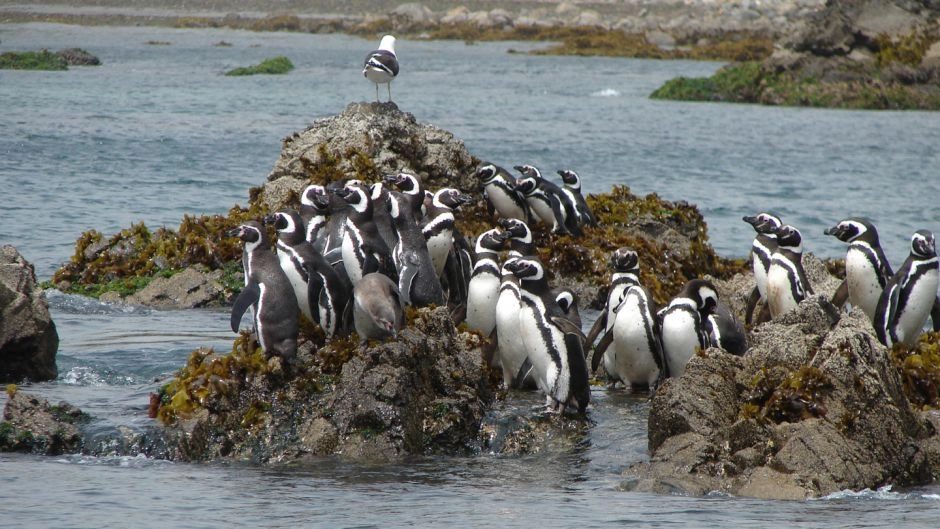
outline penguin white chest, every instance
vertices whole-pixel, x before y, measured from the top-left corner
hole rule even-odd
[[[485,335],[490,335],[496,323],[496,308],[500,283],[500,278],[490,274],[479,274],[473,276],[469,284],[468,292],[466,322],[469,327],[478,330]]]
[[[543,318],[544,308],[531,300],[523,299],[520,304],[521,308],[519,312],[520,324],[520,332],[528,358],[535,371],[537,385],[548,396],[556,397],[559,380],[560,370],[555,358],[559,356],[555,345],[560,338],[563,344],[563,336],[556,336],[553,326],[546,326]],[[543,330],[550,331],[543,334]]]
[[[675,377],[681,376],[684,372],[686,364],[695,352],[696,348],[702,347],[699,341],[698,328],[700,324],[699,320],[690,310],[672,310],[667,313],[663,319],[661,333],[662,345],[670,372],[670,376]]]
[[[934,269],[925,272],[920,276],[915,284],[911,285],[906,305],[898,315],[896,327],[899,340],[910,346],[915,345],[923,330],[924,325],[930,313],[937,296],[938,283],[940,283],[940,275],[935,267]]]
[[[877,304],[883,290],[878,280],[878,272],[864,253],[860,251],[851,249],[847,252],[845,261],[846,273],[846,279],[848,290],[848,299],[853,306],[861,308],[871,321],[874,321]]]
[[[537,218],[543,223],[549,226],[555,226],[555,217],[548,198],[539,195],[527,198],[527,202]]]
[[[445,229],[437,232],[427,238],[427,247],[436,273],[439,277],[443,272],[444,267],[446,263],[447,257],[453,244],[453,234],[452,230]]]
[[[362,239],[361,235],[355,226],[351,226],[348,222],[342,241],[341,252],[344,267],[349,278],[353,286],[363,277],[364,256],[361,249],[362,245]]]
[[[794,295],[794,288],[793,283],[795,279],[791,270],[787,267],[774,261],[769,268],[767,276],[767,300],[770,311],[771,317],[775,319],[795,308],[799,304]]]
[[[299,264],[295,256],[291,254],[289,250],[283,250],[279,247],[277,250],[277,256],[281,267],[294,291],[299,307],[304,315],[312,322],[314,321],[310,307],[307,284],[300,272],[298,268]]]
[[[500,217],[507,218],[515,218],[521,220],[526,221],[526,214],[523,208],[514,199],[510,194],[511,191],[501,188],[494,184],[489,184],[484,188],[487,198]]]
[[[500,289],[497,300],[494,318],[497,331],[498,352],[504,375],[504,382],[508,387],[517,375],[527,356],[525,345],[522,340],[520,329],[520,304],[517,290],[511,287]]]
[[[658,378],[659,370],[653,355],[658,353],[651,350],[652,336],[652,316],[640,296],[629,293],[618,310],[613,328],[613,351],[609,347],[604,359],[606,369],[624,382],[634,384],[651,384]]]

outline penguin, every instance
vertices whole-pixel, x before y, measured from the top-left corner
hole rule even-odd
[[[515,188],[515,178],[505,169],[491,163],[485,163],[478,168],[475,174],[479,181],[483,195],[486,200],[491,216],[495,212],[499,218],[514,218],[526,222],[530,222],[530,209],[525,199]]]
[[[782,226],[782,222],[778,216],[771,213],[763,212],[756,215],[743,217],[744,221],[752,225],[756,233],[752,245],[750,254],[755,282],[755,286],[750,293],[745,310],[745,322],[750,325],[754,320],[753,314],[758,302],[764,302],[766,307],[767,298],[766,294],[767,274],[773,253],[777,250],[777,242],[776,231]],[[769,314],[760,314],[757,323],[768,319]]]
[[[809,295],[814,294],[802,266],[802,239],[799,230],[789,225],[783,225],[777,231],[777,250],[773,253],[770,265],[767,272],[767,298],[771,319],[776,319],[793,309]]]
[[[404,321],[403,305],[397,285],[389,278],[382,273],[373,272],[366,274],[358,281],[353,290],[353,319],[355,329],[360,338],[360,343],[364,344],[369,339],[383,340],[389,337],[396,337],[399,330],[403,329]]]
[[[587,346],[592,346],[603,333],[611,332],[616,316],[615,310],[621,302],[630,286],[639,285],[639,261],[637,252],[623,246],[614,251],[610,258],[610,265],[614,271],[611,278],[605,306],[592,326],[587,336]],[[600,361],[600,357],[605,352],[599,348],[595,352],[595,364]]]
[[[552,289],[552,293],[557,305],[561,310],[565,318],[580,331],[582,327],[582,322],[578,306],[578,296],[573,290],[567,287],[560,287]]]
[[[284,209],[263,218],[263,223],[267,225],[273,225],[279,234],[275,245],[277,258],[281,267],[293,288],[301,312],[310,322],[318,323],[319,318],[317,306],[320,294],[321,283],[310,280],[311,273],[315,266],[314,261],[321,261],[324,266],[325,261],[306,240],[302,219],[297,211],[290,209]]]
[[[433,305],[444,306],[444,294],[427,247],[427,243],[421,230],[414,220],[412,207],[405,195],[396,191],[386,193],[387,208],[395,231],[396,242],[391,253],[398,273],[398,288],[404,304],[408,304],[418,307]]]
[[[510,256],[504,262],[500,270],[500,283],[494,316],[496,333],[497,352],[496,361],[492,363],[501,367],[506,388],[520,389],[535,387],[535,380],[531,370],[531,363],[527,362],[527,350],[522,338],[520,327],[520,294],[519,279],[507,268],[511,262],[519,257]]]
[[[745,329],[734,316],[728,306],[719,299],[713,312],[706,319],[705,324],[710,346],[720,348],[733,355],[740,356],[744,354],[748,348],[746,333]]]
[[[496,307],[499,294],[501,279],[499,260],[499,253],[508,237],[507,233],[494,228],[480,234],[476,240],[475,247],[476,260],[468,287],[468,294],[465,321],[469,328],[477,330],[484,336],[490,336],[496,326]]]
[[[581,191],[581,181],[579,176],[574,170],[558,170],[557,172],[562,179],[563,183],[561,190],[569,207],[569,211],[573,213],[571,216],[577,225],[586,225],[597,228],[598,224],[595,216],[587,204],[585,199]]]
[[[340,195],[345,185],[361,185],[360,181],[351,179],[330,182],[325,187],[328,200],[328,208],[329,212],[327,223],[321,231],[323,235],[317,237],[323,240],[322,244],[315,246],[329,263],[342,275],[346,274],[342,259],[342,243],[344,238],[346,222],[350,206]]]
[[[509,255],[519,257],[536,255],[537,251],[532,232],[528,225],[524,221],[513,218],[500,218],[497,222],[502,229],[506,232],[510,244]]]
[[[328,222],[330,210],[329,205],[329,196],[324,186],[313,184],[307,186],[301,194],[300,214],[305,228],[305,239],[314,246],[316,250],[322,254],[326,236],[326,227]]]
[[[383,182],[378,182],[369,186],[370,196],[370,201],[373,207],[373,221],[379,234],[385,242],[386,246],[390,249],[396,245],[397,241],[397,231],[393,226],[393,222],[390,216],[387,197],[388,191]]]
[[[375,83],[376,91],[376,101],[379,102],[378,87],[379,84],[386,84],[388,91],[388,101],[391,102],[390,85],[392,81],[396,78],[399,72],[399,64],[395,50],[396,37],[390,35],[384,35],[381,40],[378,49],[369,52],[364,61],[363,74],[369,81]]]
[[[544,179],[537,168],[531,165],[523,165],[513,167],[521,173],[522,177],[516,180],[515,187],[525,198],[532,212],[532,216],[551,228],[552,233],[559,234],[572,234],[580,237],[581,233],[579,226],[573,232],[567,224],[566,209],[562,197],[562,193],[558,186]]]
[[[569,322],[560,308],[549,287],[542,263],[536,258],[518,258],[508,261],[505,267],[519,279],[520,309],[518,313],[521,337],[527,351],[527,359],[532,365],[537,385],[546,396],[546,402],[550,408],[560,413],[571,407],[576,408],[579,414],[583,414],[590,401],[590,387],[586,362],[582,346],[584,337],[580,330]]]
[[[869,220],[858,217],[850,217],[825,230],[824,234],[833,236],[844,242],[849,243],[845,260],[845,278],[834,294],[832,300],[833,305],[841,309],[847,301],[853,306],[861,308],[873,323],[879,298],[887,282],[894,274],[880,244],[877,229]]]
[[[659,333],[662,346],[665,371],[662,378],[681,376],[684,372],[687,362],[695,353],[696,349],[705,349],[711,345],[705,322],[708,316],[713,312],[718,300],[717,289],[708,280],[694,279],[687,282],[679,294],[671,300],[669,304],[658,312],[657,317]]]
[[[454,212],[458,207],[470,201],[471,197],[453,188],[443,188],[434,193],[432,205],[428,210],[422,230],[427,241],[427,245],[437,276],[442,276],[447,258],[454,244],[455,219]]]
[[[604,338],[613,343],[602,352],[596,352],[592,362],[592,370],[596,370],[602,360],[609,379],[619,381],[632,390],[654,390],[658,380],[664,377],[662,342],[657,332],[655,303],[647,290],[639,284],[628,284],[620,302],[614,309],[614,316],[611,329]]]
[[[255,331],[259,342],[267,357],[278,356],[291,365],[296,359],[299,308],[293,289],[270,247],[266,231],[258,221],[247,221],[236,228],[227,232],[227,236],[240,238],[244,243],[243,262],[246,273],[246,285],[234,302],[230,320],[232,331],[237,333],[242,317],[249,307],[253,307]]]
[[[384,178],[385,183],[396,186],[399,191],[404,195],[412,211],[412,215],[414,219],[419,220],[424,216],[424,207],[425,191],[421,179],[416,175],[405,172],[401,172],[396,174],[386,175]]]
[[[389,249],[372,221],[373,206],[364,187],[358,183],[349,183],[334,192],[349,204],[341,246],[342,263],[351,283],[354,287],[364,275],[377,271],[394,274]]]
[[[888,281],[878,302],[876,309],[874,324],[876,334],[880,342],[890,348],[897,343],[903,343],[909,346],[915,345],[929,316],[937,300],[938,281],[940,277],[934,235],[928,230],[919,230],[911,237],[911,252],[901,267]]]

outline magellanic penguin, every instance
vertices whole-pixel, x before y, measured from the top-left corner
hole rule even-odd
[[[728,306],[719,299],[712,313],[708,315],[705,322],[706,330],[709,336],[710,346],[720,348],[733,355],[740,356],[746,352],[749,346],[747,342],[746,332],[744,328],[734,316]]]
[[[373,272],[363,276],[353,289],[353,319],[355,328],[362,344],[369,339],[381,340],[397,336],[397,332],[403,328],[404,322],[403,305],[397,285],[384,274]]]
[[[639,262],[638,253],[628,248],[624,247],[616,250],[611,254],[610,265],[613,270],[605,306],[592,326],[587,336],[587,345],[591,346],[605,333],[610,331],[613,327],[616,316],[615,310],[623,299],[628,288],[634,285],[639,285]],[[593,363],[597,365],[604,350],[595,351],[596,358]]]
[[[370,199],[373,209],[373,221],[379,234],[385,242],[387,247],[391,250],[397,243],[397,230],[392,226],[393,222],[390,216],[387,197],[388,191],[383,182],[377,182],[369,186]]]
[[[442,188],[435,192],[431,207],[427,212],[422,230],[427,241],[427,246],[436,272],[440,277],[443,273],[445,264],[454,244],[455,217],[454,211],[462,205],[470,201],[471,197],[453,188]]]
[[[507,233],[495,228],[478,235],[475,245],[476,261],[474,265],[468,289],[468,295],[465,322],[469,328],[477,330],[484,336],[490,336],[495,328],[496,324],[496,306],[499,295],[501,276],[499,260],[499,253],[508,237]]]
[[[510,256],[504,262],[501,268],[501,278],[495,310],[495,322],[497,349],[496,361],[492,364],[501,366],[503,374],[503,380],[506,387],[516,389],[536,387],[534,375],[531,371],[531,363],[527,363],[527,350],[522,338],[519,315],[521,306],[519,280],[508,268],[509,262],[519,258]]]
[[[578,236],[582,235],[580,228],[576,227],[575,231],[570,230],[567,221],[566,209],[560,188],[555,184],[544,179],[538,169],[531,165],[523,165],[513,167],[521,173],[522,177],[516,180],[515,187],[525,198],[532,212],[533,216],[549,227],[554,234],[572,234]]]
[[[850,217],[825,230],[824,234],[833,236],[844,242],[849,243],[845,260],[845,279],[840,285],[833,296],[832,304],[841,309],[847,301],[854,307],[859,307],[873,323],[879,298],[887,282],[894,274],[888,261],[880,245],[877,229],[869,220],[858,217]]]
[[[372,220],[373,206],[366,188],[356,182],[337,189],[336,194],[349,204],[346,217],[341,249],[342,261],[349,280],[355,286],[362,277],[369,273],[379,271],[388,275],[397,275],[391,262],[390,251]]]
[[[767,212],[763,212],[753,216],[746,216],[742,219],[751,225],[756,232],[751,248],[750,254],[755,282],[755,286],[752,290],[748,299],[745,311],[745,322],[749,324],[762,322],[769,317],[769,312],[764,312],[765,317],[759,316],[756,322],[754,318],[754,311],[760,301],[765,304],[763,310],[767,311],[766,305],[767,297],[766,293],[767,275],[773,254],[777,248],[777,240],[776,231],[782,226],[782,222],[777,215]]]
[[[255,331],[261,346],[267,356],[279,356],[288,364],[293,363],[296,357],[299,309],[293,288],[278,262],[277,258],[271,250],[265,229],[258,221],[248,221],[226,233],[227,236],[238,237],[244,242],[243,262],[246,273],[246,285],[234,302],[230,320],[232,330],[237,333],[242,317],[249,307],[253,307]]]
[[[902,266],[891,278],[886,285],[876,308],[874,326],[879,340],[889,348],[898,343],[904,343],[910,346],[915,345],[929,316],[937,300],[938,278],[938,260],[933,233],[927,230],[919,230],[912,235],[910,254]]]
[[[301,195],[300,214],[305,227],[305,239],[312,244],[317,251],[322,254],[324,250],[326,237],[326,227],[328,223],[330,211],[329,196],[324,186],[313,184],[307,186]]]
[[[606,336],[611,336],[613,343],[601,355],[596,351],[591,369],[596,370],[599,358],[603,359],[605,370],[610,380],[619,381],[634,390],[655,389],[656,382],[665,376],[662,344],[656,325],[656,305],[648,291],[640,285],[630,285],[626,290],[620,303],[615,309],[615,317],[612,328]]]
[[[395,50],[396,37],[389,35],[385,35],[381,40],[378,49],[371,51],[366,57],[364,62],[363,75],[369,80],[375,84],[376,90],[376,101],[379,101],[378,88],[378,84],[386,84],[388,89],[388,100],[391,101],[390,86],[391,82],[396,78],[399,72],[399,64]]]
[[[561,311],[564,317],[580,331],[582,328],[582,322],[579,309],[579,299],[577,293],[572,289],[568,287],[557,287],[552,289],[551,293]]]
[[[549,287],[542,264],[537,258],[518,258],[507,261],[506,268],[519,279],[520,305],[519,315],[522,340],[526,348],[528,361],[532,364],[537,384],[546,395],[546,402],[554,411],[563,412],[572,407],[582,414],[590,402],[590,387],[587,366],[582,347],[584,337],[580,330],[566,319]]]
[[[415,221],[410,203],[404,195],[396,191],[388,191],[386,198],[387,204],[393,227],[396,233],[396,243],[392,251],[392,258],[398,273],[398,286],[403,302],[418,307],[432,305],[443,306],[445,301],[443,291],[428,250],[426,241],[421,229]]]
[[[776,319],[793,309],[808,296],[814,293],[805,274],[802,264],[802,239],[799,230],[789,225],[784,225],[777,230],[777,249],[773,254],[767,276],[767,299],[771,318]]]
[[[319,318],[317,306],[322,285],[316,281],[311,281],[311,276],[316,267],[316,260],[328,266],[322,256],[316,252],[311,244],[306,240],[302,220],[298,212],[291,209],[284,209],[267,216],[263,220],[264,224],[273,225],[279,234],[275,245],[277,257],[281,268],[292,285],[301,313],[312,323],[318,323]]]
[[[421,219],[423,215],[423,208],[425,196],[425,190],[421,180],[417,175],[405,172],[399,172],[401,173],[386,175],[383,180],[388,184],[393,185],[403,194],[411,210],[413,218],[417,220]]]
[[[506,233],[510,244],[509,255],[519,257],[536,255],[537,251],[532,232],[527,223],[521,220],[513,218],[502,218],[497,221],[499,225]]]
[[[679,294],[664,308],[657,315],[658,325],[666,369],[665,377],[679,377],[684,373],[686,365],[697,349],[706,349],[711,344],[705,321],[714,310],[718,302],[717,289],[708,280],[694,279],[687,282]]]
[[[505,168],[489,163],[485,163],[477,169],[475,174],[480,182],[481,189],[491,214],[495,211],[499,218],[514,218],[526,222],[530,222],[530,213],[528,205],[525,199],[515,188],[515,179]]]
[[[573,170],[558,170],[557,173],[561,176],[563,183],[561,190],[569,205],[569,211],[574,213],[573,217],[578,225],[587,225],[593,227],[598,227],[597,219],[589,207],[581,191],[581,180],[579,175]]]

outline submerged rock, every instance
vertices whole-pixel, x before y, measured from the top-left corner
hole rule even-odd
[[[55,379],[57,375],[56,356],[59,341],[56,327],[50,316],[46,299],[36,280],[34,268],[13,246],[5,245],[0,248],[0,382],[16,382],[26,379],[38,381]]]
[[[51,455],[79,452],[82,445],[82,437],[77,425],[90,419],[81,410],[63,401],[57,405],[50,405],[47,400],[8,387],[8,398],[0,425],[0,451],[12,451]]]

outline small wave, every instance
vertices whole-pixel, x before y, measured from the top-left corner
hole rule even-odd
[[[618,97],[622,94],[618,90],[610,88],[606,88],[589,94],[593,97]]]
[[[76,314],[147,314],[153,311],[149,308],[131,305],[106,303],[90,297],[72,294],[66,294],[54,289],[48,289],[43,292],[51,308],[67,313]]]
[[[90,466],[111,466],[125,468],[139,468],[157,465],[171,465],[174,463],[168,460],[149,457],[143,454],[120,456],[95,456],[79,454],[71,454],[60,457],[55,460],[56,463],[64,464]]]
[[[845,490],[833,493],[818,499],[823,500],[865,499],[896,501],[915,499],[940,500],[940,494],[932,493],[922,493],[914,492],[908,493],[892,492],[892,485],[887,485],[874,490],[868,488],[859,491]]]
[[[96,387],[116,385],[124,385],[138,383],[133,377],[120,375],[112,371],[103,373],[92,367],[84,366],[75,366],[62,376],[59,381],[63,384],[77,386],[91,386]]]

